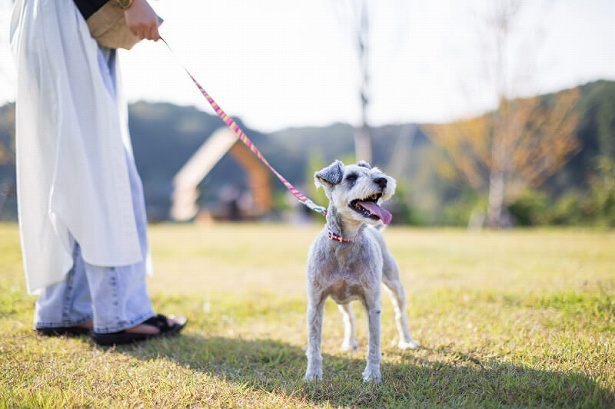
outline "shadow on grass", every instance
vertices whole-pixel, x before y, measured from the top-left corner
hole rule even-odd
[[[338,406],[369,407],[463,406],[468,407],[589,407],[593,408],[612,407],[615,403],[615,394],[584,375],[531,369],[493,360],[486,362],[450,349],[388,352],[396,363],[384,362],[382,368],[383,383],[379,384],[363,383],[361,379],[365,351],[323,356],[324,380],[316,383],[302,381],[306,363],[305,352],[301,348],[271,339],[248,340],[220,337],[207,338],[196,335],[183,335],[172,340],[155,341],[144,347],[121,347],[116,350],[140,359],[153,359],[162,356],[194,371],[205,373],[253,390],[286,395],[298,403]]]

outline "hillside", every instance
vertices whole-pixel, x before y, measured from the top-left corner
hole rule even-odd
[[[173,176],[204,141],[217,129],[225,125],[219,119],[195,108],[162,103],[148,103],[141,102],[130,105],[130,124],[136,161],[143,180],[149,217],[153,220],[165,220],[168,216]],[[446,212],[450,205],[463,200],[464,187],[447,182],[438,176],[434,164],[441,159],[441,154],[425,135],[419,124],[398,124],[374,128],[374,163],[396,177],[399,183],[396,211],[403,212],[405,221],[423,224],[439,224],[447,222]],[[266,135],[246,127],[236,118],[251,140],[255,143],[272,165],[292,183],[310,195],[314,195],[311,178],[313,171],[335,159],[353,160],[353,128],[346,124],[334,124],[326,127],[285,129]],[[615,82],[599,81],[583,85],[579,104],[580,120],[577,131],[581,147],[562,170],[548,180],[541,189],[551,197],[558,197],[570,191],[585,192],[594,177],[597,156],[606,156],[615,160]],[[227,154],[202,182],[202,203],[215,202],[223,186],[233,185],[245,190],[246,177],[240,166]],[[12,134],[14,117],[14,105],[0,106],[0,148],[0,190],[9,192],[14,180],[14,150]],[[14,219],[16,215],[14,195],[0,195],[0,219]],[[285,189],[275,178],[272,185],[279,196],[283,197]]]

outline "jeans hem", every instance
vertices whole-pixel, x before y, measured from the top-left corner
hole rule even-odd
[[[75,327],[90,321],[92,321],[92,315],[80,320],[63,320],[60,322],[36,322],[33,329],[52,328]]]

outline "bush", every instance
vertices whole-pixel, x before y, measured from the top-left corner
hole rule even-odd
[[[589,197],[591,204],[591,209],[594,220],[597,225],[608,227],[615,227],[615,159],[605,156],[598,158],[596,167],[598,171],[597,175],[591,184],[591,189]]]
[[[444,209],[444,225],[461,226],[478,225],[472,227],[481,227],[486,217],[487,202],[485,197],[482,197],[472,191],[467,191],[462,193],[459,197],[449,202]]]
[[[533,190],[527,190],[511,204],[508,207],[508,211],[512,218],[515,224],[522,226],[529,226],[546,225],[551,223],[553,219],[553,215],[550,209],[552,208],[549,198],[545,193]]]
[[[546,225],[550,224],[561,225],[587,225],[603,227],[615,227],[615,160],[608,157],[599,157],[596,163],[596,173],[590,183],[590,187],[587,192],[569,191],[553,202],[546,193],[534,190],[529,190],[524,193],[507,208],[518,225],[527,226]]]
[[[589,215],[591,212],[586,208],[587,204],[584,195],[576,191],[570,191],[561,196],[555,203],[553,207],[553,215],[552,224],[559,225],[579,225],[588,223],[590,219]]]

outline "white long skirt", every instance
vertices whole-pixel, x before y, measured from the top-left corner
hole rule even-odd
[[[29,293],[62,280],[73,264],[72,255],[75,240],[80,244],[84,260],[89,264],[101,266],[120,266],[133,264],[143,260],[133,209],[125,153],[127,149],[132,157],[127,121],[127,106],[121,95],[115,64],[108,65],[103,56],[103,51],[91,37],[86,24],[72,0],[16,0],[11,25],[11,46],[18,68],[16,111],[17,188],[20,228],[25,271]]]

